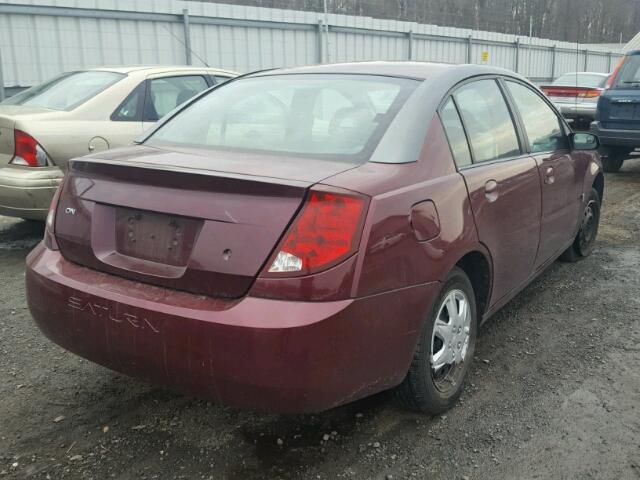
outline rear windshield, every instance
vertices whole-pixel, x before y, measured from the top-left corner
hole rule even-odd
[[[238,151],[248,151],[353,161],[365,161],[372,152],[396,114],[419,82],[415,80],[363,75],[303,74],[253,77],[227,83],[186,108],[153,134],[145,143],[158,146],[164,145],[205,147]]]
[[[619,87],[640,87],[640,55],[632,55],[627,57],[616,79],[615,85]]]
[[[553,85],[562,86],[572,86],[590,88],[604,88],[607,76],[581,73],[576,74],[574,73],[570,73],[558,77],[553,83]]]
[[[20,105],[57,110],[71,110],[107,88],[125,76],[125,75],[113,72],[94,71],[64,73],[42,84],[33,87],[5,100],[1,104],[10,105]]]

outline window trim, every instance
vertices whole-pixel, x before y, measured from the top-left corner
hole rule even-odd
[[[517,119],[523,137],[526,153],[532,156],[545,155],[557,153],[558,154],[564,154],[572,152],[564,119],[558,112],[555,106],[543,95],[538,91],[525,83],[509,77],[502,77],[498,80],[504,91],[504,93],[512,107]],[[507,82],[517,83],[527,89],[536,95],[546,104],[556,116],[560,129],[564,132],[564,136],[566,140],[566,148],[536,152],[533,151],[530,139],[529,139],[523,119],[519,109],[508,87]]]

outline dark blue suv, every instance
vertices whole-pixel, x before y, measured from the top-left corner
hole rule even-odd
[[[607,81],[607,87],[600,97],[597,108],[595,120],[591,125],[591,131],[599,137],[601,145],[602,162],[606,172],[617,172],[631,152],[640,146],[640,50],[628,52],[620,61],[614,72]]]

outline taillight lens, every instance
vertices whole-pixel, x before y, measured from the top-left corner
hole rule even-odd
[[[566,97],[589,98],[595,98],[601,95],[602,91],[601,89],[593,88],[571,87],[541,87],[542,91],[546,95],[550,97]]]
[[[619,61],[614,70],[607,80],[605,85],[605,89],[608,89],[612,87],[626,59],[626,56],[623,56]]]
[[[600,96],[602,92],[601,90],[597,89],[588,89],[588,90],[578,93],[577,97],[582,98],[596,98]]]
[[[33,167],[42,167],[47,165],[48,161],[47,154],[37,141],[30,135],[20,130],[14,130],[14,144],[15,142],[14,156],[10,163],[18,165],[21,165]]]
[[[288,274],[305,275],[324,270],[342,261],[352,255],[357,250],[368,202],[366,198],[355,194],[338,192],[314,191],[310,192],[302,209],[287,232],[268,269],[268,274]]]
[[[52,250],[58,250],[58,246],[55,237],[55,222],[56,212],[61,194],[64,184],[64,179],[63,179],[55,192],[51,202],[45,225],[44,239],[44,243],[46,247]]]

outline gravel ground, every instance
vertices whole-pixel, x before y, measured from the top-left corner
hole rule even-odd
[[[577,264],[556,263],[480,330],[476,361],[458,407],[437,418],[402,411],[389,394],[382,394],[318,415],[258,415],[210,404],[130,379],[83,360],[48,342],[32,323],[24,298],[24,257],[42,235],[41,225],[0,218],[0,478],[103,479],[246,479],[269,478],[298,479],[391,479],[418,478],[441,479],[640,479],[640,160],[629,161],[618,175],[608,175],[599,243],[592,257]]]

